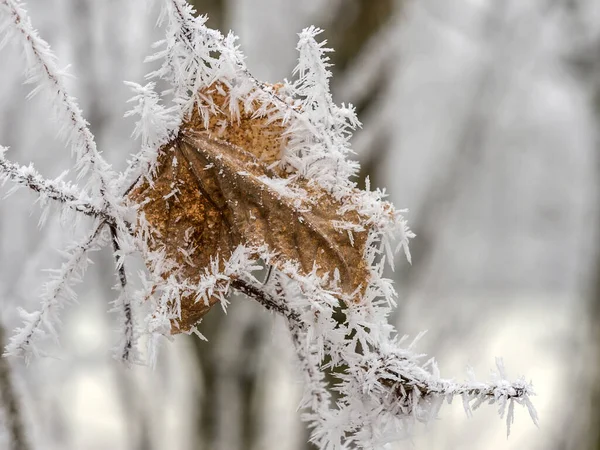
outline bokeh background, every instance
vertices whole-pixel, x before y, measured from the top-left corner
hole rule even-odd
[[[487,378],[496,356],[503,357],[510,376],[525,375],[535,383],[541,425],[538,430],[520,408],[510,438],[494,406],[485,406],[469,420],[459,402],[442,408],[438,422],[416,429],[413,440],[394,444],[389,449],[598,449],[600,440],[600,1],[584,0],[194,0],[198,11],[209,14],[211,27],[236,31],[252,74],[268,82],[290,77],[295,64],[297,31],[312,24],[325,28],[324,36],[335,49],[332,88],[336,101],[356,104],[363,126],[353,138],[357,156],[374,186],[385,187],[396,206],[410,208],[407,216],[417,236],[412,242],[413,266],[399,258],[394,275],[401,301],[393,319],[402,335],[429,330],[418,347],[438,359],[443,376],[464,379],[466,366],[474,367],[479,378]],[[18,405],[30,443],[18,449],[249,450],[310,450],[297,409],[301,382],[284,324],[247,299],[235,298],[226,316],[215,307],[200,327],[210,342],[182,335],[163,348],[156,368],[127,368],[110,358],[116,339],[114,318],[109,312],[115,280],[110,252],[101,252],[78,290],[80,302],[64,311],[60,350],[53,346],[51,356],[31,362],[0,360],[0,448],[11,448],[5,430],[12,398]],[[134,120],[123,118],[130,94],[122,80],[141,82],[149,68],[141,63],[160,33],[155,27],[157,9],[144,0],[28,0],[27,5],[35,26],[58,54],[61,65],[72,64],[71,91],[76,95],[107,159],[119,170],[139,145],[130,138]],[[36,308],[46,269],[60,265],[59,249],[72,240],[52,217],[40,231],[32,194],[23,191],[0,202],[0,319],[5,338],[18,323],[16,307]],[[0,53],[0,144],[12,146],[8,157],[23,164],[33,161],[46,176],[54,177],[72,165],[67,151],[57,138],[51,109],[42,97],[24,101],[30,88],[22,85],[24,65],[16,48],[9,46]]]

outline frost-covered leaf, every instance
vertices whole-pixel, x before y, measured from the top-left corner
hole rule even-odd
[[[221,267],[238,246],[266,247],[272,255],[270,263],[282,268],[292,262],[303,276],[315,271],[341,299],[360,301],[371,277],[365,258],[369,217],[362,217],[352,206],[352,197],[340,201],[319,185],[301,176],[271,167],[277,160],[277,150],[285,145],[283,127],[252,116],[247,111],[241,120],[230,119],[219,131],[219,139],[215,138],[216,130],[204,129],[201,121],[190,120],[177,138],[168,145],[159,159],[156,177],[133,191],[129,198],[139,204],[148,222],[154,229],[154,248],[164,247],[168,258],[178,262],[179,276],[195,284],[216,259]],[[213,296],[206,303],[194,297],[182,299],[180,329],[185,331],[196,323],[219,298]]]

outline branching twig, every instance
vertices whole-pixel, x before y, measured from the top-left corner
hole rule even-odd
[[[529,396],[534,394],[530,385],[521,379],[510,383],[503,379],[493,382],[483,383],[477,382],[457,383],[435,377],[429,372],[417,366],[413,360],[403,355],[401,351],[389,351],[385,352],[380,349],[374,349],[380,358],[369,367],[363,367],[359,370],[375,374],[381,385],[385,387],[396,396],[398,402],[405,402],[408,396],[414,396],[422,401],[436,397],[443,399],[450,396],[460,396],[479,399],[473,409],[483,402],[500,399],[509,400],[521,400],[528,408],[533,420],[537,424],[537,416],[529,400]],[[264,306],[268,310],[276,312],[286,318],[293,336],[298,340],[299,333],[306,329],[306,324],[302,322],[300,315],[287,306],[285,298],[277,298],[260,286],[238,278],[230,284],[233,288],[247,295]],[[406,373],[398,372],[398,367],[406,366]]]
[[[64,128],[67,142],[71,144],[72,151],[76,156],[80,177],[90,171],[92,176],[92,187],[98,189],[98,193],[104,204],[99,208],[103,215],[110,215],[119,232],[127,228],[125,223],[119,218],[123,215],[117,213],[121,208],[119,195],[113,195],[111,181],[116,178],[108,163],[104,160],[97,148],[93,135],[89,128],[88,123],[84,118],[75,98],[68,94],[63,79],[63,74],[56,65],[56,57],[47,42],[40,38],[37,32],[32,26],[30,19],[21,2],[14,0],[0,0],[0,12],[4,12],[8,19],[3,22],[0,30],[8,34],[11,31],[19,36],[25,53],[29,56],[27,60],[29,64],[29,77],[26,82],[37,85],[30,94],[30,98],[42,89],[46,90],[53,99],[53,105]],[[2,44],[6,43],[7,39],[3,39]],[[94,180],[98,183],[96,187]]]

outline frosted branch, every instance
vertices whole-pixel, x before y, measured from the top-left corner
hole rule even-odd
[[[135,350],[136,341],[132,299],[128,291],[128,285],[126,271],[123,259],[121,244],[119,240],[119,233],[117,227],[112,223],[109,227],[116,261],[117,275],[119,283],[118,287],[120,294],[115,303],[115,309],[120,309],[120,313],[122,320],[123,339],[118,352],[118,357],[125,362],[130,362],[137,357]]]
[[[178,125],[177,107],[165,108],[160,102],[160,97],[155,90],[155,83],[151,82],[143,86],[132,82],[125,82],[135,95],[127,103],[134,103],[133,108],[125,114],[125,117],[138,116],[132,136],[136,139],[141,139],[141,150],[129,161],[125,172],[119,177],[118,186],[119,191],[127,190],[128,186],[132,186],[132,182],[143,176],[151,182],[154,172],[159,150],[173,138]]]
[[[58,342],[58,334],[54,325],[60,323],[59,312],[67,303],[76,301],[76,295],[71,286],[77,282],[81,282],[89,263],[87,256],[89,252],[98,250],[106,243],[101,241],[104,222],[100,222],[86,240],[72,248],[68,254],[67,261],[63,263],[60,269],[55,272],[51,280],[46,283],[42,298],[41,308],[37,311],[30,313],[20,307],[19,312],[24,323],[10,339],[5,351],[4,355],[24,357],[27,361],[32,355],[37,356],[40,352],[36,345],[39,341],[49,337]]]
[[[10,179],[18,186],[23,186],[28,188],[39,194],[41,204],[45,203],[46,198],[56,201],[73,210],[89,216],[101,218],[108,222],[114,222],[113,218],[103,210],[96,206],[90,197],[79,190],[77,187],[70,183],[62,180],[65,174],[54,180],[50,180],[46,179],[36,171],[32,164],[28,166],[20,166],[10,162],[4,158],[4,148],[0,146],[0,181]],[[14,192],[14,187],[9,193]]]
[[[304,327],[300,315],[289,308],[285,302],[278,301],[259,286],[245,280],[239,279],[233,279],[230,284],[232,288],[252,298],[268,310],[283,316],[292,323],[296,324],[299,326]]]
[[[362,415],[369,414],[370,406],[378,410],[383,407],[386,414],[403,424],[408,420],[428,421],[435,417],[444,400],[450,401],[455,396],[462,397],[467,415],[484,403],[498,403],[502,415],[507,411],[507,425],[512,421],[513,403],[519,403],[527,408],[534,423],[538,423],[537,415],[529,397],[534,394],[531,384],[521,378],[508,382],[502,364],[498,361],[498,370],[493,380],[488,382],[478,382],[472,377],[468,382],[460,383],[440,378],[435,363],[431,361],[424,365],[419,362],[420,356],[413,353],[412,345],[405,349],[401,348],[402,341],[398,342],[394,340],[380,344],[363,344],[362,351],[357,353],[352,339],[348,339],[349,334],[343,333],[346,337],[341,349],[339,342],[326,339],[325,345],[330,351],[336,351],[341,360],[331,366],[346,367],[340,377],[342,381],[338,388],[345,396],[338,404],[338,409],[329,412],[330,417],[346,414],[357,419]],[[277,289],[259,285],[242,279],[232,281],[231,286],[257,301],[267,309],[285,317],[292,335],[301,365],[308,379],[307,390],[314,396],[312,406],[315,414],[307,416],[316,428],[313,439],[331,444],[339,438],[322,419],[327,416],[322,410],[322,378],[314,373],[314,367],[320,365],[320,359],[315,363],[311,358],[311,343],[305,332],[311,328],[302,320],[301,315],[289,306],[290,298],[287,294],[278,298]],[[366,442],[373,438],[365,431],[364,435],[357,432],[356,438]],[[365,417],[365,426],[373,422]],[[347,430],[351,435],[355,431]]]
[[[66,138],[66,142],[71,145],[72,154],[76,154],[77,166],[80,178],[90,172],[90,184],[92,188],[97,189],[105,204],[102,209],[107,208],[117,211],[120,209],[118,199],[110,193],[110,180],[114,179],[114,175],[110,167],[98,152],[94,138],[89,128],[89,124],[84,118],[75,98],[69,95],[64,82],[65,72],[57,67],[56,58],[48,43],[41,38],[33,27],[22,2],[14,0],[0,0],[0,12],[2,19],[0,23],[0,33],[4,34],[4,38],[0,43],[0,47],[5,45],[11,36],[20,42],[26,56],[27,66],[27,76],[26,83],[36,85],[28,97],[32,97],[40,91],[47,93],[51,100],[58,122],[61,126],[61,132]]]

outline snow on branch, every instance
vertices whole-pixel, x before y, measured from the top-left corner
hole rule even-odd
[[[298,79],[289,86],[293,95],[301,99],[299,105],[303,113],[292,122],[290,143],[286,153],[286,160],[307,177],[316,179],[325,187],[334,191],[342,189],[339,195],[348,195],[347,189],[355,186],[349,180],[356,176],[359,168],[355,161],[348,160],[348,156],[351,152],[349,141],[353,131],[360,125],[352,105],[338,107],[333,101],[329,86],[329,80],[331,76],[329,59],[326,53],[334,51],[325,47],[327,41],[317,42],[315,38],[321,33],[321,29],[311,26],[300,33],[297,48],[299,52],[299,61],[293,73],[298,75]]]
[[[89,180],[85,189],[99,196],[104,203],[101,207],[114,217],[120,232],[126,228],[124,218],[129,212],[122,206],[119,196],[114,194],[111,181],[116,178],[110,166],[103,158],[98,150],[88,123],[84,118],[75,98],[68,94],[64,81],[67,72],[58,68],[55,56],[47,42],[41,38],[33,27],[22,2],[15,0],[0,0],[0,34],[5,35],[0,43],[0,49],[11,40],[20,42],[27,61],[26,83],[36,85],[28,97],[32,97],[41,91],[47,94],[51,101],[60,129],[76,158],[76,166],[79,178],[89,174]]]
[[[57,342],[58,336],[56,325],[60,324],[59,312],[65,305],[76,301],[76,295],[72,288],[73,283],[81,282],[90,261],[87,256],[90,252],[99,250],[108,238],[101,236],[104,228],[104,223],[100,222],[84,242],[74,245],[66,254],[66,260],[58,270],[51,271],[52,277],[45,285],[41,298],[42,302],[40,310],[33,312],[27,312],[24,308],[19,308],[19,313],[24,323],[10,339],[3,355],[24,357],[27,361],[33,356],[38,356],[45,353],[36,345],[49,338]]]
[[[39,202],[43,207],[47,202],[48,199],[56,201],[73,210],[89,216],[101,218],[108,222],[114,222],[113,218],[98,206],[94,204],[93,199],[72,184],[62,180],[66,176],[66,172],[54,180],[50,180],[46,179],[36,171],[33,165],[26,166],[22,166],[9,162],[4,156],[7,149],[0,146],[0,180],[5,182],[10,179],[15,183],[14,187],[9,191],[8,195],[12,193],[20,186],[26,187],[39,194]]]
[[[27,63],[27,76],[26,83],[36,85],[29,95],[29,99],[41,91],[45,92],[50,98],[63,134],[76,157],[81,177],[91,169],[92,175],[100,185],[101,190],[105,191],[111,174],[110,166],[106,163],[97,150],[93,135],[89,129],[88,123],[84,118],[75,98],[69,95],[64,84],[65,71],[59,69],[56,63],[56,57],[47,42],[41,38],[33,27],[22,2],[14,0],[1,0],[0,5],[0,12],[3,16],[0,25],[0,32],[4,34],[4,38],[0,43],[0,49],[12,38],[19,41],[25,54]]]
[[[162,3],[159,25],[167,22],[165,39],[156,43],[154,47],[165,47],[148,57],[146,61],[162,61],[161,67],[157,70],[148,74],[147,79],[159,78],[169,82],[172,87],[166,94],[171,94],[175,105],[181,110],[180,119],[195,106],[200,108],[205,120],[209,119],[209,108],[203,108],[198,94],[201,88],[210,84],[217,79],[215,70],[218,66],[219,54],[223,47],[222,43],[223,37],[219,31],[210,29],[205,26],[208,17],[203,16],[195,17],[194,8],[184,0],[167,0]],[[221,78],[228,74],[221,73]]]
[[[60,273],[55,275],[54,279],[47,284],[42,300],[42,309],[34,313],[20,312],[26,323],[20,334],[21,343],[15,345],[12,339],[7,350],[10,354],[28,357],[37,335],[45,338],[44,332],[40,330],[45,327],[52,337],[56,338],[53,322],[59,323],[56,312],[65,301],[75,301],[75,296],[69,285],[80,280],[87,267],[88,260],[85,254],[92,250],[97,250],[100,231],[105,226],[109,224],[115,255],[120,253],[119,233],[116,225],[120,221],[104,208],[72,184],[63,180],[66,173],[54,180],[47,180],[36,171],[32,165],[22,166],[9,162],[4,156],[7,149],[0,146],[0,182],[5,182],[10,179],[15,183],[7,195],[14,193],[21,186],[27,187],[38,194],[38,202],[42,207],[44,212],[40,220],[40,224],[46,221],[48,200],[54,200],[64,207],[85,215],[100,219],[100,223],[90,238],[85,243],[75,246],[68,263],[63,264]],[[118,305],[123,314],[125,336],[120,354],[123,360],[129,361],[135,340],[131,300],[128,293],[124,266],[121,261],[117,268],[121,293],[115,303],[115,309]],[[129,229],[130,225],[126,221],[121,221]],[[80,216],[76,216],[75,224]]]
[[[117,241],[126,242],[130,240],[128,216],[132,214],[131,209],[123,205],[122,197],[116,193],[119,186],[116,176],[97,148],[94,137],[75,98],[68,94],[64,80],[66,72],[58,68],[55,56],[48,43],[41,38],[33,27],[22,2],[15,0],[0,0],[0,33],[4,35],[0,44],[0,48],[12,40],[20,43],[26,58],[26,83],[36,85],[27,98],[32,97],[41,91],[49,97],[63,135],[76,159],[75,165],[79,177],[88,176],[88,181],[84,190],[90,191],[100,204],[88,209],[83,203],[79,204],[67,195],[61,197],[59,192],[51,188],[65,188],[69,186],[54,186],[50,183],[43,183],[41,178],[31,173],[11,167],[14,180],[27,183],[29,187],[46,196],[61,200],[71,208],[75,207],[82,212],[102,217],[104,221],[110,218],[112,242],[116,249],[119,245]],[[93,246],[97,236],[94,232],[90,241],[76,248],[70,261],[74,264],[81,263],[82,267],[63,265],[64,279],[57,279],[51,282],[43,302],[41,311],[31,314],[22,313],[27,323],[21,330],[22,345],[29,346],[29,342],[40,329],[40,324],[45,324],[47,329],[54,330],[49,320],[54,316],[50,313],[60,304],[58,298],[62,293],[67,291],[69,278],[84,271],[87,250]],[[124,303],[125,315],[130,321],[131,315],[127,313],[128,304]],[[124,292],[126,286],[120,285]],[[16,350],[12,353],[23,353]],[[122,291],[121,298],[126,294]]]
[[[313,413],[305,416],[315,430],[311,439],[322,448],[344,448],[350,441],[359,444],[359,448],[377,448],[377,442],[392,440],[409,434],[414,421],[427,422],[435,418],[444,401],[451,402],[454,397],[461,397],[467,415],[485,403],[498,404],[500,416],[506,416],[508,434],[514,417],[514,403],[526,406],[534,423],[538,424],[537,414],[529,398],[535,394],[531,385],[523,377],[509,382],[501,359],[497,361],[497,369],[490,382],[478,382],[470,371],[469,380],[463,383],[441,378],[435,362],[429,359],[425,364],[420,362],[424,355],[415,355],[414,346],[418,338],[403,349],[406,339],[382,339],[368,343],[364,339],[357,353],[355,341],[348,337],[359,333],[359,327],[337,324],[343,332],[327,334],[324,344],[333,360],[326,366],[309,334],[314,325],[303,321],[304,315],[290,306],[290,298],[286,293],[280,277],[274,286],[264,286],[242,279],[232,282],[232,287],[257,301],[266,308],[284,317],[292,335],[299,361],[307,380],[303,405],[311,407]],[[328,367],[342,368],[342,372],[335,375],[340,379],[335,388],[341,395],[335,408],[328,409],[328,396],[322,371]]]
[[[117,183],[119,191],[126,191],[133,182],[143,176],[150,182],[155,172],[159,149],[175,137],[174,132],[179,124],[178,107],[165,108],[161,103],[159,94],[155,90],[155,82],[150,82],[143,86],[133,82],[125,82],[135,95],[127,101],[134,104],[133,108],[125,113],[125,117],[138,116],[139,118],[132,133],[132,137],[141,139],[141,150],[128,161],[128,166]]]

